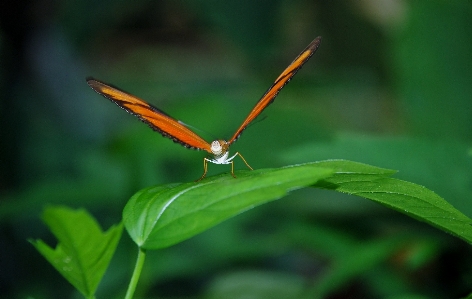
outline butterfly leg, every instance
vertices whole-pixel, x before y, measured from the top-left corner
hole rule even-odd
[[[206,158],[203,159],[204,168],[204,172],[201,177],[197,180],[194,182],[199,182],[201,180],[206,176],[207,172],[208,164],[207,164],[208,162],[206,161],[211,161]]]
[[[237,153],[246,165],[250,170],[254,170],[253,169],[246,161],[242,155],[238,152]]]
[[[237,178],[236,177],[234,173],[234,161],[231,161],[231,176],[232,174],[233,178]]]
[[[231,173],[234,178],[236,178],[235,174],[234,173],[234,161],[232,159],[237,155],[241,156],[240,157],[246,165],[250,170],[254,170],[253,169],[247,162],[242,155],[238,152],[236,152],[236,154],[232,157],[230,158],[231,162]]]

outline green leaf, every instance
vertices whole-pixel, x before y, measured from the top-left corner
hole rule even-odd
[[[95,292],[101,279],[105,272],[116,248],[122,232],[123,225],[121,224],[112,227],[104,234],[95,220],[89,213],[82,209],[74,210],[64,207],[50,207],[45,210],[42,216],[43,221],[47,224],[59,242],[55,249],[51,248],[41,240],[32,240],[30,241],[43,256],[78,290],[87,298],[93,298]]]
[[[334,160],[315,163],[321,167],[331,168],[336,170],[336,174],[325,180],[318,182],[315,187],[330,189],[370,199],[388,207],[401,212],[411,217],[421,220],[452,234],[472,244],[472,220],[463,214],[435,193],[422,186],[401,180],[386,177],[385,175],[369,171],[369,166],[363,164],[341,160]]]
[[[470,145],[464,142],[448,139],[439,139],[431,140],[406,136],[379,136],[344,132],[337,134],[330,141],[303,144],[281,155],[281,159],[287,164],[302,163],[314,158],[321,160],[334,158],[354,161],[399,170],[398,178],[432,188],[439,194],[468,217],[472,217],[472,206],[469,199],[472,195],[470,184],[472,180],[472,158],[467,155]]]
[[[262,169],[251,171],[238,172],[236,179],[227,174],[208,178],[198,183],[193,182],[189,183],[163,185],[144,189],[136,193],[127,204],[123,213],[124,224],[128,232],[137,245],[146,249],[155,249],[169,246],[189,238],[237,214],[267,202],[275,200],[284,196],[290,191],[314,184],[318,180],[332,176],[332,170],[315,165],[306,164],[276,169]]]

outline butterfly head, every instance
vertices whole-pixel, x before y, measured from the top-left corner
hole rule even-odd
[[[224,140],[216,140],[211,143],[211,151],[215,156],[217,158],[222,156],[228,152],[229,146],[228,142]]]

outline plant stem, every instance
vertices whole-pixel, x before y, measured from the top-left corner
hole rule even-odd
[[[126,299],[132,299],[142,270],[146,254],[146,253],[145,249],[139,248],[138,256],[137,259],[136,263],[128,288],[125,298]]]

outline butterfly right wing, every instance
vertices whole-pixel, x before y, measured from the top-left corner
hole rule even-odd
[[[257,103],[253,109],[246,118],[242,124],[234,134],[229,140],[228,143],[231,144],[238,139],[241,134],[245,129],[266,107],[272,103],[280,91],[291,79],[310,58],[314,54],[318,48],[321,42],[321,37],[319,36],[312,41],[295,59],[279,76],[271,86]]]
[[[154,130],[178,143],[188,148],[203,150],[211,153],[210,144],[177,120],[171,117],[161,110],[134,96],[109,85],[92,78],[87,78],[87,84],[99,94],[110,100],[129,113],[134,115]]]

